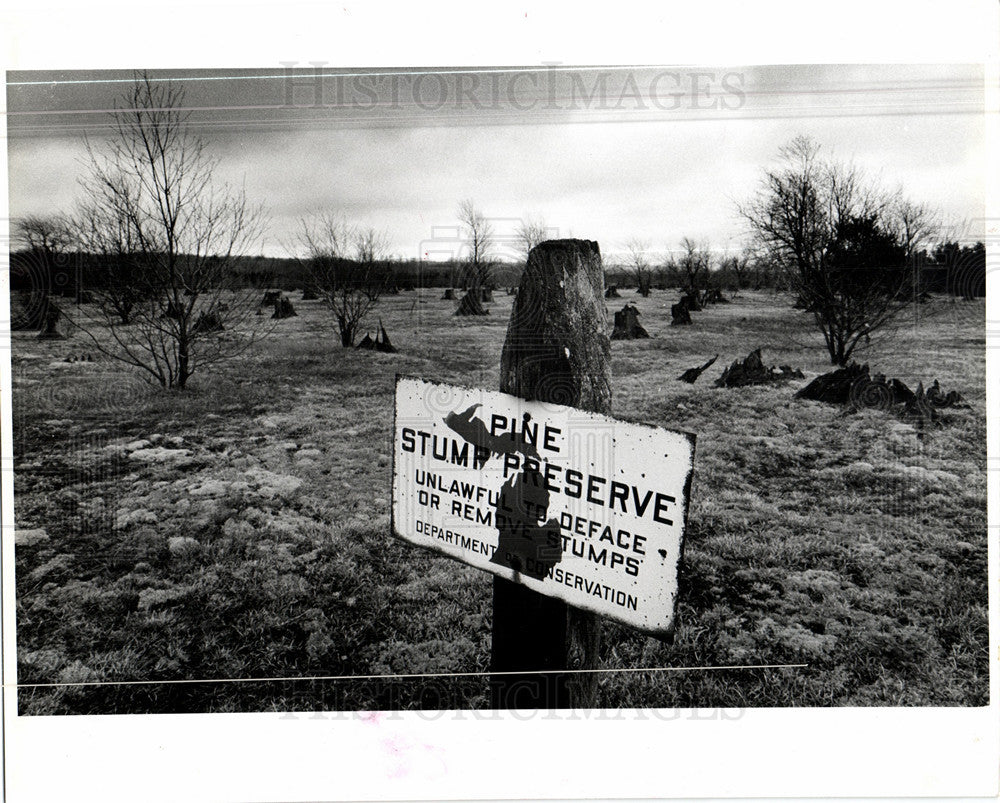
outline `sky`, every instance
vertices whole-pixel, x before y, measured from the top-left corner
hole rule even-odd
[[[935,208],[951,233],[965,240],[982,239],[985,180],[983,73],[981,65],[828,65],[717,67],[567,67],[555,64],[541,67],[392,70],[285,68],[236,71],[156,70],[150,76],[182,88],[190,125],[218,160],[214,180],[244,187],[249,198],[267,209],[268,227],[255,252],[273,256],[288,256],[303,218],[322,212],[386,232],[391,251],[402,258],[444,258],[462,249],[456,207],[467,197],[492,221],[501,257],[515,255],[514,232],[522,219],[544,219],[549,236],[597,239],[607,260],[621,257],[630,241],[640,242],[653,260],[664,257],[687,236],[720,253],[741,247],[746,233],[735,207],[751,195],[782,144],[798,134],[812,135],[827,156],[856,164],[887,188],[901,187],[907,197]],[[110,134],[111,112],[134,77],[132,72],[108,71],[8,72],[7,118],[10,216],[69,212],[84,196],[78,180],[87,173],[85,138],[99,148]]]

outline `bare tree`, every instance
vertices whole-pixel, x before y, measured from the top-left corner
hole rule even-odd
[[[685,292],[697,294],[705,287],[711,264],[711,254],[707,246],[702,246],[688,236],[681,240],[681,250],[679,255],[673,255],[668,258],[666,266],[668,272]]]
[[[352,239],[354,250],[355,259],[360,262],[370,264],[386,261],[389,253],[388,237],[384,232],[371,227],[361,227],[354,230]]]
[[[651,291],[652,277],[648,255],[650,245],[649,241],[633,238],[626,243],[626,266],[632,275],[636,283],[637,291],[644,297],[648,297]]]
[[[929,205],[910,201],[902,197],[900,192],[888,216],[888,225],[906,251],[906,260],[911,261],[921,247],[926,246],[939,230],[939,216]]]
[[[548,231],[544,219],[540,218],[524,218],[516,230],[516,236],[520,246],[520,250],[526,260],[530,252],[534,247],[547,239]]]
[[[335,316],[342,347],[351,347],[367,315],[376,304],[386,285],[388,274],[385,265],[387,242],[385,235],[372,228],[355,228],[345,221],[328,213],[322,213],[301,221],[301,230],[294,248],[301,254],[297,257],[308,271],[315,290]]]
[[[218,161],[209,155],[206,142],[192,130],[181,87],[141,74],[114,108],[112,136],[100,146],[87,142],[90,173],[82,182],[90,203],[77,218],[98,230],[80,234],[84,240],[92,236],[117,240],[110,247],[127,249],[142,271],[136,278],[143,299],[131,309],[127,326],[110,295],[99,295],[94,316],[81,315],[77,323],[100,351],[144,372],[164,387],[183,389],[195,371],[243,353],[265,329],[252,317],[257,307],[254,291],[237,287],[235,267],[239,259],[258,243],[263,228],[263,211],[248,202],[244,191],[217,184],[212,177]]]
[[[21,249],[21,253],[11,255],[12,286],[26,289],[26,294],[20,296],[17,304],[12,304],[12,327],[16,329],[51,329],[63,313],[50,298],[50,294],[66,276],[58,276],[60,264],[68,268],[67,248],[72,244],[66,217],[59,215],[30,215],[11,221],[12,245]],[[79,272],[74,281],[79,289]]]
[[[465,261],[463,267],[462,283],[463,289],[477,291],[481,288],[492,289],[492,276],[493,262],[491,251],[494,244],[494,234],[492,224],[475,205],[471,198],[461,201],[458,208],[458,216],[462,226],[465,239]]]
[[[906,306],[912,295],[912,272],[907,266],[908,254],[920,240],[929,215],[923,207],[914,207],[866,178],[856,166],[821,160],[819,145],[809,137],[796,137],[779,151],[779,167],[766,171],[756,195],[738,208],[757,244],[787,272],[803,306],[812,313],[826,343],[833,364],[845,365],[858,346],[870,343],[872,333],[887,326]],[[898,220],[901,210],[908,222]]]
[[[77,245],[85,254],[84,258],[92,263],[88,272],[88,289],[99,305],[118,316],[122,325],[130,324],[136,305],[148,300],[156,289],[148,284],[147,273],[143,270],[141,249],[135,228],[123,210],[92,204],[81,204],[77,215],[72,220],[71,228]]]
[[[749,286],[752,270],[758,258],[753,249],[749,247],[745,247],[727,255],[721,260],[720,269],[732,287],[734,296]]]
[[[29,215],[12,221],[11,233],[12,243],[27,253],[22,257],[27,259],[29,264],[23,266],[31,275],[31,292],[47,296],[52,287],[54,274],[59,263],[66,261],[67,250],[72,244],[72,239],[69,222],[64,215]]]
[[[720,269],[733,288],[733,296],[738,295],[739,291],[744,288],[749,267],[750,261],[749,255],[744,252],[740,253],[730,254],[723,258],[720,265]]]
[[[69,224],[66,218],[60,215],[31,215],[15,219],[12,226],[12,242],[30,251],[51,255],[62,253],[72,242]]]

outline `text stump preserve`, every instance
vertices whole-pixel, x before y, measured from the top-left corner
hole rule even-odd
[[[396,378],[392,516],[395,535],[584,610],[590,611],[662,638],[672,634],[678,589],[677,583],[693,464],[694,435],[628,422],[566,406],[525,400],[505,393],[431,383],[415,378]]]

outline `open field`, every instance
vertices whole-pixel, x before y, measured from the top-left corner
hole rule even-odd
[[[48,537],[16,548],[19,684],[485,671],[489,661],[491,576],[394,540],[389,530],[392,395],[395,373],[495,389],[511,299],[499,293],[486,318],[460,319],[436,289],[383,298],[377,310],[400,354],[343,350],[320,302],[294,302],[300,317],[281,321],[253,354],[212,374],[196,375],[188,392],[167,395],[131,377],[112,361],[62,362],[91,349],[79,335],[65,341],[40,341],[30,333],[13,333],[15,492],[18,530],[44,528]],[[670,646],[606,623],[603,662],[606,669],[806,663],[803,669],[607,673],[599,684],[602,706],[985,705],[988,701],[984,302],[936,298],[860,359],[914,387],[921,380],[960,390],[972,409],[945,410],[942,424],[922,431],[882,410],[853,411],[792,398],[797,390],[831,367],[808,315],[792,309],[788,296],[749,292],[695,314],[693,327],[669,327],[674,292],[656,291],[646,300],[626,290],[608,309],[634,302],[650,340],[612,343],[615,415],[697,433],[696,465],[675,642]],[[22,714],[485,707],[485,677],[425,680],[286,681],[28,688],[18,692]],[[712,384],[727,364],[760,346],[766,363],[801,367],[807,378],[775,387],[719,389]],[[676,377],[718,353],[719,361],[692,387]],[[155,446],[187,449],[161,463]]]

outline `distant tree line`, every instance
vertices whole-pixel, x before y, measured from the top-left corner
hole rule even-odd
[[[695,269],[699,262],[687,255],[664,260],[657,264],[651,260],[637,269],[646,275],[652,290],[717,288],[731,292],[743,290],[791,290],[791,282],[782,267],[766,257],[758,256],[749,251],[733,254],[706,254],[707,269]],[[972,298],[985,297],[986,251],[983,241],[966,246],[949,240],[928,249],[918,250],[912,258],[916,273],[916,291]],[[610,262],[606,271],[607,281],[621,287],[640,287],[642,276],[637,276],[636,268],[624,260]]]
[[[104,290],[133,265],[138,269],[137,255],[113,257],[71,249],[50,250],[22,248],[10,254],[10,283],[13,292],[43,292],[75,300],[82,293]],[[788,290],[789,283],[779,266],[766,258],[746,252],[710,256],[707,270],[690,273],[691,259],[670,259],[644,266],[651,289],[687,289],[693,280],[695,287],[702,290],[714,286],[732,292],[743,290]],[[985,297],[986,249],[981,241],[968,246],[948,240],[928,249],[920,249],[913,257],[917,272],[917,284],[921,291],[972,298]],[[308,270],[297,259],[260,256],[244,256],[231,260],[230,268],[236,285],[247,288],[293,290],[305,288],[311,282]],[[459,287],[466,262],[460,260],[428,261],[413,259],[387,259],[385,268],[398,290]],[[493,265],[494,282],[501,287],[516,286],[523,266],[519,263],[498,262]],[[623,287],[637,285],[634,268],[612,260],[606,270],[608,282]],[[354,260],[344,257],[343,264],[349,267]]]
[[[919,290],[923,292],[942,293],[969,298],[980,298],[986,296],[986,253],[985,244],[981,241],[967,246],[948,240],[936,246],[929,253],[925,248],[915,254],[915,263],[918,270]]]
[[[11,253],[11,289],[16,292],[45,291],[59,297],[75,299],[80,293],[105,289],[119,272],[116,268],[137,264],[137,255],[118,257],[72,250],[61,251],[57,254],[21,249]],[[256,256],[243,256],[231,260],[230,270],[235,285],[246,288],[293,290],[302,289],[310,284],[309,270],[298,260],[291,258]],[[462,276],[467,264],[461,260],[433,261],[387,258],[383,266],[398,289],[462,287]],[[519,280],[523,265],[519,263],[498,262],[493,264],[493,281],[497,287],[514,286]],[[357,261],[345,256],[341,263],[347,269]]]

